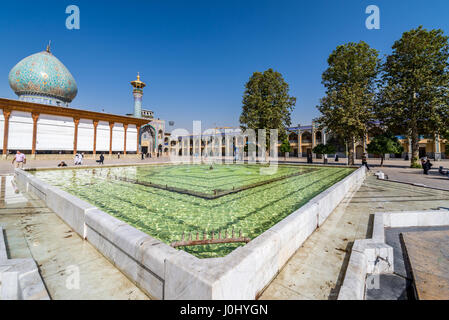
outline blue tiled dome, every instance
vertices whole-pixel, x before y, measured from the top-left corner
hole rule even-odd
[[[77,86],[74,78],[67,68],[54,56],[48,50],[34,54],[20,61],[17,65],[13,67],[9,74],[9,83],[12,89],[20,98],[24,96],[32,96],[48,98],[61,101],[67,104],[71,102],[77,95]]]

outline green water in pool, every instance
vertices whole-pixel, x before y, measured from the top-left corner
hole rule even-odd
[[[274,173],[266,175],[267,168],[259,165],[222,164],[213,166],[212,170],[209,165],[157,165],[65,170],[35,171],[35,176],[40,179],[80,198],[119,219],[168,244],[181,239],[183,233],[191,233],[195,238],[197,233],[209,232],[222,233],[242,230],[243,236],[253,239],[301,207],[312,198],[353,172],[353,168],[337,167],[320,167],[280,165]],[[217,190],[228,190],[250,186],[261,182],[265,184],[214,199],[206,199],[121,180],[121,178],[146,182],[210,194]],[[184,247],[180,248],[200,258],[223,257],[242,244],[234,243]]]

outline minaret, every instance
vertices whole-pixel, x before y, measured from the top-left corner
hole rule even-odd
[[[140,80],[140,75],[138,72],[137,79],[137,80],[131,82],[131,84],[134,88],[133,92],[134,100],[134,117],[138,117],[139,118],[141,117],[142,105],[143,89],[146,85],[145,83]]]

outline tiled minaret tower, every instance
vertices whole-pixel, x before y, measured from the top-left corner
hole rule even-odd
[[[142,105],[143,89],[146,85],[145,83],[140,80],[140,75],[138,72],[137,79],[137,80],[131,82],[131,84],[134,88],[133,92],[134,100],[134,117],[142,118],[142,114],[141,116],[142,109]]]

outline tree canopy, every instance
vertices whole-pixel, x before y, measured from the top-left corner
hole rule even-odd
[[[381,156],[381,166],[383,166],[384,159],[386,154],[397,154],[403,152],[403,148],[399,141],[397,137],[390,133],[384,133],[384,134],[376,136],[371,140],[367,147],[367,152],[373,154],[377,154]]]
[[[285,157],[285,154],[291,152],[292,148],[291,146],[288,138],[284,138],[281,145],[280,146],[280,150],[281,154]]]
[[[317,144],[312,150],[312,152],[321,155],[325,155],[332,154],[336,152],[336,148],[334,145],[328,144]],[[326,155],[324,158],[324,162],[326,163]]]
[[[449,50],[448,37],[444,35],[442,30],[427,30],[421,26],[402,34],[401,38],[394,43],[392,52],[387,58],[382,67],[382,74],[377,106],[375,110],[376,115],[389,130],[398,133],[405,133],[411,140],[412,153],[411,166],[418,166],[419,144],[419,134],[444,134],[443,130],[449,126],[449,70],[448,66]]]
[[[280,73],[270,68],[262,73],[260,72],[254,72],[245,86],[245,90],[242,103],[243,103],[242,112],[240,118],[240,122],[242,130],[251,129],[256,130],[256,135],[258,129],[265,129],[267,140],[267,151],[269,146],[270,129],[278,129],[279,138],[282,140],[287,136],[286,132],[286,128],[291,125],[291,114],[296,103],[296,98],[289,95],[289,86],[285,81]]]
[[[332,154],[336,152],[336,150],[335,146],[328,144],[318,144],[313,148],[312,152],[321,155],[328,154]]]
[[[317,120],[321,127],[326,127],[328,131],[343,138],[348,146],[349,154],[349,164],[354,164],[354,142],[357,140],[363,140],[366,135],[368,129],[368,125],[374,120],[373,110],[375,101],[375,82],[378,75],[380,61],[378,57],[378,51],[372,48],[362,41],[358,43],[353,42],[338,46],[330,55],[328,59],[328,67],[322,76],[322,82],[326,89],[326,95],[320,101],[320,105],[316,107],[321,112],[321,116]]]

